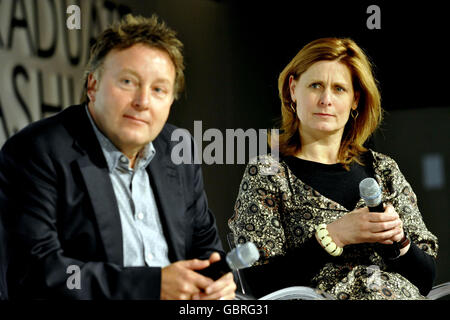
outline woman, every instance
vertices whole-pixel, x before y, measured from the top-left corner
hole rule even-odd
[[[244,270],[244,277],[253,295],[259,297],[281,288],[296,285],[315,287],[341,299],[422,299],[431,289],[435,273],[435,258],[437,254],[437,238],[427,230],[417,206],[416,197],[394,160],[383,154],[367,149],[363,145],[381,122],[382,116],[380,96],[370,62],[362,50],[351,39],[325,38],[311,42],[301,50],[280,74],[279,83],[282,117],[279,139],[279,161],[268,155],[251,162],[246,168],[235,205],[235,215],[228,221],[237,243],[254,242],[260,250],[261,258],[253,267]],[[366,177],[374,177],[381,187],[384,212],[370,212],[359,195],[359,182]],[[278,170],[268,170],[276,166]]]

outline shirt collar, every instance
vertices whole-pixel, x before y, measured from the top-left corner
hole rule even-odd
[[[133,170],[129,168],[129,159],[119,150],[116,147],[99,129],[95,123],[86,104],[85,109],[96,136],[100,144],[108,166],[109,171],[112,172],[115,168],[119,168],[127,170]],[[152,142],[149,142],[139,153],[136,161],[134,170],[145,169],[151,161],[155,155],[156,151],[154,147]]]

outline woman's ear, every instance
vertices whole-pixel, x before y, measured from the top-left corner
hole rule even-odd
[[[297,83],[292,74],[291,76],[290,74],[289,79],[289,85],[290,91],[291,101],[296,102],[295,97],[295,88]]]
[[[354,103],[352,107],[353,110],[356,110],[358,106],[360,97],[360,92],[355,92],[354,95]]]

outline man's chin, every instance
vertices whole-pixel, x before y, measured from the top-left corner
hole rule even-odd
[[[143,147],[149,143],[155,140],[161,131],[162,129],[143,132],[140,132],[136,130],[128,130],[128,127],[127,130],[122,130],[120,135],[117,135],[117,137],[120,141],[121,146],[134,149]]]
[[[127,145],[135,145],[133,146],[141,145],[143,146],[147,144],[155,139],[159,133],[153,133],[155,132],[147,133],[149,132],[144,133],[135,131],[132,130],[128,131],[122,132],[121,138],[121,142]]]
[[[121,151],[121,152],[126,153],[132,150],[137,151],[143,148],[149,143],[155,139],[150,139],[150,137],[144,138],[146,139],[140,138],[138,139],[135,137],[130,138],[123,135],[115,142],[112,143]]]

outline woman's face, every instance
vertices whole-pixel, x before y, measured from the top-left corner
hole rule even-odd
[[[346,123],[347,123],[351,109],[356,109],[358,102],[358,94],[355,95],[353,88],[351,72],[345,64],[337,61],[324,61],[317,62],[312,65],[296,80],[291,76],[289,80],[291,98],[296,104],[296,109],[297,115],[300,121],[300,134],[318,137],[323,135],[342,134]]]

